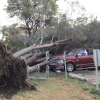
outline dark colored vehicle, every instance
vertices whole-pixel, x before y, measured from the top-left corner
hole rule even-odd
[[[94,67],[93,54],[93,49],[76,49],[74,50],[67,54],[69,55],[66,55],[66,63],[67,71],[71,72],[78,68],[83,69],[89,68],[93,68]],[[56,68],[63,69],[64,69],[64,55],[60,55],[62,56],[56,56],[56,65],[55,63]]]

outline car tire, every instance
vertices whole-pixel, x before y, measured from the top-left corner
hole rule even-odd
[[[70,72],[74,71],[75,67],[76,66],[72,63],[67,63],[66,66],[68,72]]]

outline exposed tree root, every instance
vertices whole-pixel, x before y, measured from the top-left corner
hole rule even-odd
[[[23,59],[15,58],[12,54],[7,52],[6,49],[6,48],[0,41],[0,53],[2,61],[2,62],[4,66],[3,65],[1,70],[0,68],[1,71],[2,69],[4,73],[0,77],[2,77],[1,80],[3,77],[4,82],[9,85],[11,84],[14,88],[20,89],[26,87],[28,87],[35,90],[37,89],[35,87],[30,85],[30,84],[26,82],[27,74],[27,70],[25,61]],[[3,83],[2,81],[1,85]]]

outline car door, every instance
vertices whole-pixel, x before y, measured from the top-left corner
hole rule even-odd
[[[93,49],[87,49],[88,56],[87,57],[87,65],[86,66],[90,67],[94,67],[94,63],[93,56]]]
[[[76,66],[79,67],[86,67],[88,62],[87,60],[88,58],[88,54],[86,49],[82,49],[78,51],[80,52],[77,53],[76,62]]]

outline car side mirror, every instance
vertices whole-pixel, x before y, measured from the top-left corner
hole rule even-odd
[[[79,55],[76,55],[76,59],[78,56]]]

